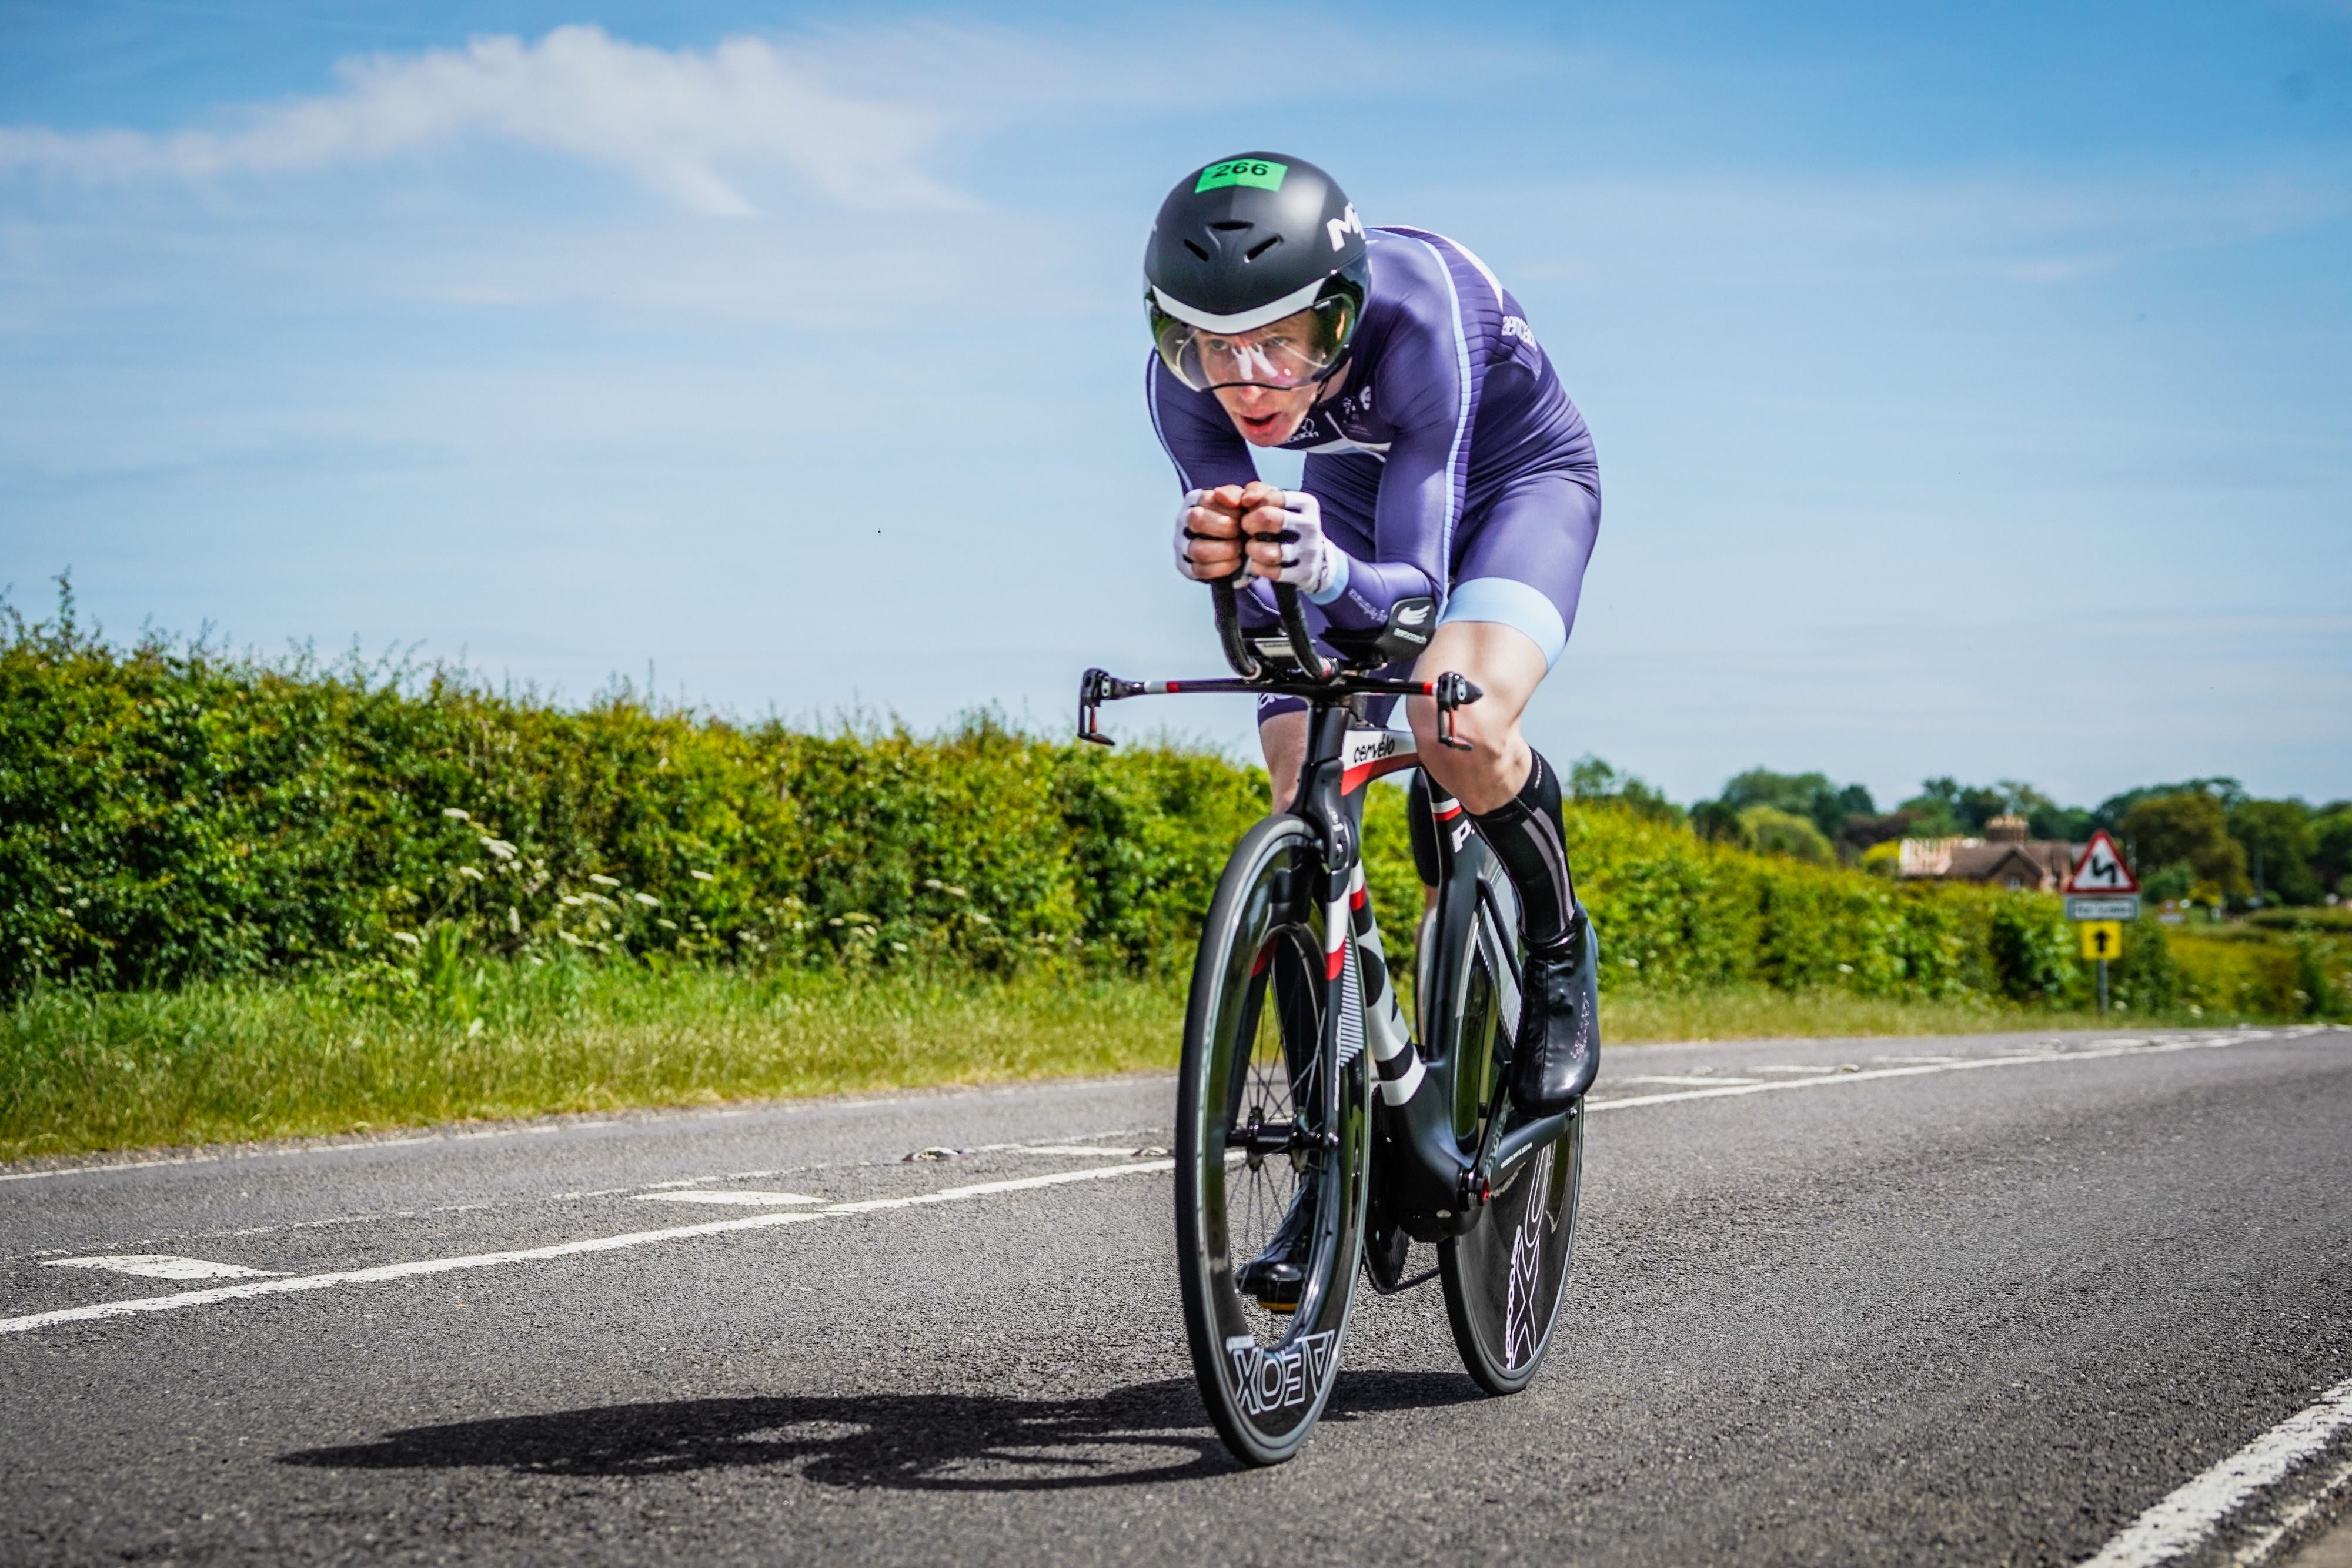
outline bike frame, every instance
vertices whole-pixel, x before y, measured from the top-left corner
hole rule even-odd
[[[1290,811],[1305,821],[1318,844],[1325,943],[1323,1029],[1318,1057],[1324,1083],[1336,1085],[1360,1052],[1371,1049],[1376,1074],[1372,1199],[1374,1212],[1418,1240],[1433,1241],[1469,1230],[1522,1164],[1564,1134],[1581,1107],[1512,1125],[1515,1111],[1498,1090],[1489,1101],[1486,1087],[1502,1080],[1482,1050],[1473,1061],[1415,1041],[1396,1000],[1363,871],[1360,829],[1366,789],[1372,779],[1422,766],[1414,735],[1360,724],[1354,699],[1367,695],[1426,696],[1437,704],[1440,744],[1467,749],[1454,734],[1454,713],[1482,695],[1475,685],[1451,671],[1430,682],[1381,677],[1321,656],[1312,643],[1293,588],[1276,585],[1282,635],[1255,643],[1239,629],[1234,584],[1213,583],[1219,632],[1235,677],[1137,682],[1090,668],[1081,679],[1079,736],[1109,746],[1097,723],[1100,705],[1142,695],[1238,693],[1295,695],[1307,701],[1308,740]],[[1483,955],[1497,993],[1504,1052],[1517,1031],[1519,973],[1508,887],[1454,801],[1431,783],[1430,804],[1442,859],[1429,972],[1433,994],[1452,994],[1457,967]],[[1326,1136],[1302,1125],[1297,1134],[1311,1145]]]

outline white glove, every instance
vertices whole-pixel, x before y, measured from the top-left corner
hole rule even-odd
[[[1319,501],[1308,492],[1295,490],[1281,493],[1283,509],[1289,519],[1282,545],[1282,565],[1274,580],[1297,586],[1313,603],[1325,604],[1337,598],[1347,584],[1349,558],[1325,537],[1320,519]]]
[[[1208,491],[1197,488],[1186,492],[1180,506],[1173,539],[1175,563],[1180,574],[1194,581],[1222,580],[1238,575],[1231,569],[1213,574],[1192,559],[1188,547],[1197,536],[1189,530],[1189,516],[1207,497]]]

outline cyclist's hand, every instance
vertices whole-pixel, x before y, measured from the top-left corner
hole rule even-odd
[[[1318,499],[1306,491],[1286,492],[1261,482],[1254,482],[1241,492],[1241,527],[1252,537],[1247,548],[1253,574],[1299,587],[1316,602],[1327,601],[1345,581],[1348,557],[1327,538],[1321,526]]]
[[[1239,522],[1241,486],[1227,486],[1213,490],[1188,491],[1180,507],[1173,540],[1177,569],[1180,573],[1196,581],[1214,581],[1233,578],[1243,570]]]

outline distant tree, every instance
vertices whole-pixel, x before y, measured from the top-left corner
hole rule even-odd
[[[1681,821],[1685,813],[1656,788],[1630,773],[1622,773],[1596,755],[1587,754],[1570,766],[1567,779],[1569,795],[1577,800],[1613,800],[1631,807],[1643,815],[1664,821]]]
[[[2236,898],[2251,894],[2244,848],[2228,834],[2228,813],[2219,795],[2199,789],[2142,799],[2126,811],[2118,824],[2136,868],[2144,877],[2173,865],[2188,865],[2198,883],[2209,884],[2222,896]]]
[[[1884,815],[1857,812],[1849,815],[1838,837],[1840,845],[1858,855],[1878,844],[1922,835],[1916,831],[1918,819],[1911,812],[1898,811]]]
[[[1825,841],[1840,833],[1848,817],[1855,813],[1874,814],[1875,806],[1868,789],[1857,783],[1838,788],[1822,772],[1785,774],[1757,767],[1728,779],[1718,800],[1736,814],[1760,804],[1811,821]]]
[[[2254,873],[2254,892],[2267,901],[2296,905],[2319,904],[2325,891],[2309,861],[2317,847],[2311,809],[2299,799],[2282,800],[2243,800],[2227,810],[2228,832],[2243,849]]]
[[[1701,838],[1717,841],[1737,843],[1744,841],[1738,811],[1719,799],[1696,802],[1691,810],[1690,818],[1693,828]]]
[[[1950,777],[1924,780],[1921,793],[1901,803],[1899,813],[1911,819],[1911,829],[1906,836],[1924,838],[1961,837],[1967,829],[1958,809],[1961,789]]]
[[[2091,811],[2091,826],[2116,831],[2130,810],[2143,800],[2188,793],[2204,793],[2215,797],[2225,809],[2246,797],[2242,785],[2233,778],[2216,776],[2130,789],[2108,798]]]
[[[2316,814],[2312,823],[2314,844],[2310,863],[2315,875],[2324,891],[2352,898],[2352,802],[2335,802]]]
[[[1830,864],[1836,859],[1828,838],[1807,818],[1767,804],[1748,806],[1738,815],[1743,841],[1747,846],[1759,852],[1782,854],[1818,864]]]

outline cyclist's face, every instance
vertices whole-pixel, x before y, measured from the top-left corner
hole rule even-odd
[[[1329,353],[1318,346],[1323,332],[1315,312],[1309,308],[1246,332],[1227,335],[1202,333],[1195,340],[1201,365],[1221,402],[1246,440],[1256,445],[1276,445],[1291,437],[1325,387],[1313,378],[1328,362]]]

